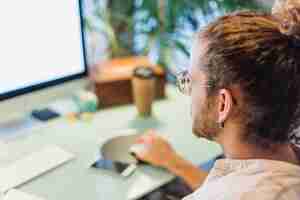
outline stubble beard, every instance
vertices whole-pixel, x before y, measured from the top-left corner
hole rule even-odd
[[[214,141],[217,136],[219,135],[220,129],[220,128],[217,122],[216,121],[214,110],[213,110],[211,105],[207,105],[209,104],[207,103],[204,105],[203,105],[202,109],[198,117],[199,118],[195,120],[193,127],[193,132],[196,136],[200,138],[204,138],[211,141]]]

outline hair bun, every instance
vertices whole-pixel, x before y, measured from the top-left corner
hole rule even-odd
[[[272,10],[274,16],[278,19],[280,23],[280,27],[279,28],[282,34],[284,34],[288,36],[293,37],[294,40],[297,40],[298,45],[300,46],[300,0],[277,0],[274,5],[273,9]]]

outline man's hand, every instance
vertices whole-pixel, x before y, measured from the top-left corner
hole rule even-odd
[[[131,150],[137,157],[137,158],[141,160],[149,163],[155,166],[166,168],[168,169],[171,162],[172,163],[173,163],[176,157],[176,153],[168,142],[163,138],[157,134],[153,130],[149,130],[142,136],[138,139],[136,143],[131,149]]]
[[[207,177],[208,173],[198,168],[188,161],[184,159],[176,153],[168,142],[157,134],[152,130],[146,132],[146,134],[140,137],[135,145],[129,150],[136,155],[138,159],[149,163],[153,165],[167,169],[171,172],[180,177],[184,179],[189,186],[194,190],[198,188],[204,181]]]

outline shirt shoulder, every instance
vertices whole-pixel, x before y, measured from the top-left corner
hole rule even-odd
[[[225,185],[224,184],[222,188],[209,187],[205,189],[202,188],[190,195],[184,198],[183,200],[252,200],[256,199],[271,200],[300,200],[300,183],[295,185],[289,185],[288,187],[285,185],[281,185],[276,183],[272,183],[268,185],[258,185],[255,187],[244,187],[242,182],[238,184]]]
[[[256,161],[248,161],[244,162],[228,161],[217,164],[211,172],[204,184],[195,192],[183,199],[186,200],[251,200],[255,199],[274,200],[300,200],[300,168],[287,163],[264,160],[258,160]]]

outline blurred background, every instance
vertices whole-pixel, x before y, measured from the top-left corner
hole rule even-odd
[[[269,10],[274,0],[175,0],[84,0],[85,16],[84,21],[86,33],[88,61],[89,65],[93,65],[101,61],[118,57],[135,56],[149,56],[152,62],[155,62],[165,69],[170,76],[188,65],[188,61],[192,38],[194,33],[199,30],[209,22],[226,13],[242,9]],[[167,77],[172,78],[172,76]]]

